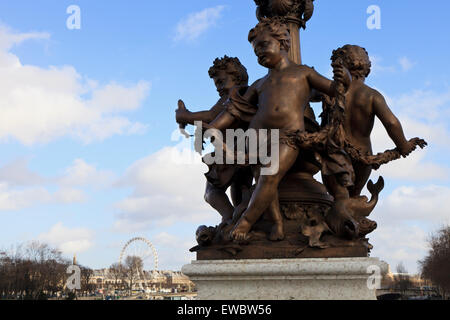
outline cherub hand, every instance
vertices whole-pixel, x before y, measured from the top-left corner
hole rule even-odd
[[[398,149],[400,153],[404,158],[408,156],[410,153],[416,149],[417,145],[414,141],[414,139],[412,139],[400,147]]]
[[[350,85],[352,81],[352,77],[348,69],[340,65],[334,65],[333,68],[334,77],[333,78],[335,82],[344,84],[344,85],[347,89]]]
[[[185,106],[184,102],[181,100],[179,100],[178,103],[178,109],[176,109],[176,122],[180,124],[184,124],[187,122],[187,118],[190,112],[189,112]]]
[[[422,139],[416,137],[416,138],[411,139],[411,140],[415,145],[420,147],[422,149],[428,145],[426,141]]]
[[[404,145],[403,146],[398,148],[399,151],[403,157],[406,157],[408,155],[417,148],[418,145],[422,150],[426,145],[427,147],[427,142],[424,140],[416,137],[410,140]]]

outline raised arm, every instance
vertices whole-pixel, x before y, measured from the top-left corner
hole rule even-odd
[[[304,66],[301,67],[307,68],[307,78],[310,85],[311,89],[324,93],[331,97],[335,97],[336,93],[336,82],[342,82],[347,88],[351,81],[351,76],[349,72],[345,68],[341,67],[335,67],[334,72],[334,81],[328,79],[317,72],[314,68],[311,68]]]
[[[403,156],[407,155],[415,149],[415,145],[411,142],[407,140],[404,134],[402,126],[400,122],[396,116],[392,112],[388,106],[383,96],[375,90],[372,103],[374,114],[379,118],[386,130],[388,134],[393,141],[400,152]]]
[[[225,102],[225,98],[221,98],[211,109],[197,112],[191,112],[185,108],[180,108],[176,110],[176,122],[182,124],[189,124],[193,125],[195,121],[200,121],[208,123],[214,120],[224,109],[223,103]],[[180,100],[184,104],[184,103]]]

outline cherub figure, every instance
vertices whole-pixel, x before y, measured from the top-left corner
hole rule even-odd
[[[345,131],[346,140],[358,149],[365,155],[372,155],[372,146],[370,137],[374,125],[375,117],[379,119],[396,146],[401,155],[405,157],[418,147],[414,139],[408,141],[405,137],[401,123],[388,106],[383,96],[376,90],[366,85],[365,81],[371,70],[371,63],[367,51],[363,48],[356,45],[346,45],[334,51],[331,59],[334,63],[339,58],[343,63],[345,68],[349,70],[352,76],[351,84],[345,94],[345,113],[343,126]],[[355,174],[354,186],[349,187],[350,197],[360,196],[361,191],[368,181],[373,166],[361,162],[356,159],[351,159]]]
[[[427,142],[417,138],[406,140],[402,127],[399,121],[389,108],[383,96],[376,90],[366,85],[365,80],[370,72],[371,64],[368,54],[364,48],[354,45],[347,45],[334,51],[331,59],[333,67],[343,65],[351,74],[352,80],[346,92],[334,99],[324,98],[323,127],[340,132],[337,143],[342,149],[338,150],[340,159],[330,157],[330,154],[325,154],[325,168],[330,167],[331,171],[322,169],[322,178],[329,192],[333,195],[335,202],[327,216],[327,222],[332,230],[341,237],[356,238],[371,231],[376,227],[375,223],[366,219],[376,204],[378,196],[384,185],[382,176],[376,184],[369,181],[368,188],[372,195],[372,199],[368,204],[366,197],[360,195],[361,191],[366,184],[373,168],[377,168],[382,164],[401,156],[405,157],[419,146],[423,148]],[[372,152],[372,148],[370,136],[374,127],[375,116],[379,119],[396,146],[396,150],[390,150],[374,156]],[[347,172],[351,173],[344,180],[340,170],[346,167],[350,168]],[[340,119],[335,124],[331,123],[338,113],[342,112]],[[342,110],[338,110],[341,104]]]
[[[252,227],[267,209],[273,223],[269,239],[274,240],[280,240],[284,238],[284,232],[278,197],[278,186],[281,180],[296,161],[299,154],[299,149],[294,138],[290,137],[290,133],[305,131],[304,113],[313,89],[323,92],[330,96],[335,96],[334,82],[318,74],[314,69],[304,65],[297,65],[288,58],[288,54],[290,47],[290,37],[288,29],[283,20],[279,18],[263,18],[249,33],[248,39],[254,49],[259,64],[269,69],[268,74],[264,77],[254,82],[244,94],[240,95],[237,90],[233,90],[226,111],[222,112],[211,124],[215,128],[220,130],[230,127],[235,121],[242,120],[250,121],[249,129],[279,129],[280,138],[279,145],[279,160],[278,171],[271,175],[260,175],[260,169],[266,165],[261,164],[253,168],[257,183],[247,208],[231,231],[231,237],[236,240],[246,240]],[[335,79],[345,83],[350,83],[350,75],[343,69],[335,71]]]
[[[205,201],[218,211],[222,218],[223,223],[231,220],[236,206],[240,204],[242,200],[242,192],[246,192],[250,188],[253,179],[250,170],[245,168],[239,168],[235,165],[219,164],[208,165],[209,171],[205,174],[207,178],[205,194]],[[213,65],[209,70],[209,75],[213,80],[220,97],[216,104],[210,109],[197,112],[191,112],[187,110],[182,100],[179,101],[179,107],[176,111],[176,120],[182,128],[187,124],[194,124],[195,121],[210,122],[225,109],[224,103],[228,99],[231,88],[236,87],[248,87],[248,76],[246,68],[241,64],[238,58],[232,58],[225,55],[224,57],[215,59]],[[226,190],[231,187],[232,204],[227,196]]]

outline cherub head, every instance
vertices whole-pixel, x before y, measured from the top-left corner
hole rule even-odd
[[[232,58],[225,55],[223,58],[216,58],[212,66],[209,70],[209,75],[214,81],[218,92],[221,97],[225,96],[229,94],[231,88],[235,86],[248,86],[248,76],[246,68],[241,64],[238,58]]]
[[[288,53],[291,45],[289,29],[283,19],[278,17],[272,18],[262,18],[260,22],[254,28],[250,30],[248,38],[249,42],[251,43],[258,58],[258,63],[265,67],[272,68],[280,61],[284,54]]]
[[[334,63],[340,57],[344,63],[344,66],[348,69],[352,76],[351,78],[364,79],[370,74],[371,68],[371,63],[367,51],[363,48],[359,46],[355,45],[346,45],[333,51],[331,59]]]

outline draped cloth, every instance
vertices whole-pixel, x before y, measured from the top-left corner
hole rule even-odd
[[[226,106],[226,111],[232,115],[236,118],[245,122],[249,123],[258,110],[257,106],[250,103],[242,96],[246,91],[249,87],[233,87],[230,93],[229,98],[225,104]]]

